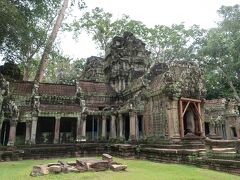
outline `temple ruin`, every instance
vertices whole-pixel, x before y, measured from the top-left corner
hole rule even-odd
[[[3,146],[33,145],[52,144],[56,145],[65,144],[98,143],[125,143],[129,144],[144,143],[154,143],[175,146],[188,144],[188,148],[192,145],[197,148],[204,148],[204,140],[207,136],[212,139],[225,139],[232,140],[240,138],[240,126],[239,113],[236,102],[227,99],[205,100],[206,90],[202,72],[198,64],[188,61],[173,61],[165,63],[150,64],[150,52],[146,50],[145,44],[131,33],[127,32],[121,37],[114,37],[103,58],[93,56],[88,58],[81,76],[74,85],[16,81],[8,82],[1,75],[0,88],[0,141]]]

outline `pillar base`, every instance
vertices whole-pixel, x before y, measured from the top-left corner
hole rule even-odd
[[[13,141],[9,141],[7,144],[7,146],[14,146],[14,142]]]

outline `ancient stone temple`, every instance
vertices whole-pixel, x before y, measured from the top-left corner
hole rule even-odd
[[[205,135],[213,139],[238,139],[240,136],[240,120],[238,107],[236,102],[232,99],[227,99],[223,98],[225,99],[206,100],[205,103],[205,121],[204,125],[205,129]]]
[[[83,72],[79,80],[74,85],[28,82],[8,82],[1,76],[0,93],[0,111],[1,113],[0,130],[1,145],[33,144],[55,144],[85,142],[122,142],[126,141],[133,142],[147,140],[153,138],[171,143],[180,142],[186,138],[201,138],[205,136],[206,124],[211,121],[206,119],[211,112],[208,108],[208,114],[204,117],[204,102],[205,90],[204,83],[201,71],[196,63],[184,61],[174,61],[170,63],[156,63],[150,67],[150,52],[146,50],[145,44],[130,33],[124,33],[123,37],[114,37],[106,53],[105,58],[93,57],[88,58]]]

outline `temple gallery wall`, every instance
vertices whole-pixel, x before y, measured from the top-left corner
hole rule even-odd
[[[141,142],[153,140],[170,143],[178,143],[186,139],[194,141],[208,137],[214,139],[240,139],[240,124],[238,106],[233,100],[225,99],[205,100],[206,93],[202,71],[196,63],[187,61],[174,61],[166,63],[156,63],[150,67],[150,52],[146,50],[145,44],[130,33],[126,32],[122,37],[114,37],[106,53],[104,58],[93,56],[87,59],[83,73],[74,85],[27,82],[6,81],[1,75],[0,92],[0,143],[4,146],[11,146],[23,144],[57,144],[87,142]]]

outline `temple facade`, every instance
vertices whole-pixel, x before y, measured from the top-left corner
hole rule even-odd
[[[207,134],[216,135],[221,135],[222,138],[230,139],[239,136],[239,120],[237,112],[234,117],[226,112],[221,118],[229,119],[225,122],[235,121],[225,129],[235,127],[236,133],[231,136],[226,133],[222,133],[216,134],[217,130],[212,130],[214,122],[220,119],[214,116],[215,111],[210,108],[205,109],[204,104],[211,107],[211,101],[205,101],[204,98],[206,92],[202,72],[197,64],[189,61],[174,61],[167,63],[156,63],[150,67],[150,52],[146,50],[145,45],[142,41],[136,38],[133,34],[127,32],[121,37],[114,37],[108,49],[104,58],[94,57],[88,58],[84,69],[78,81],[73,85],[30,82],[8,82],[1,75],[0,93],[0,139],[2,145],[39,144],[75,143],[84,142],[126,142],[146,141],[150,139],[155,139],[172,143],[180,142],[184,139],[189,139],[204,138]]]

